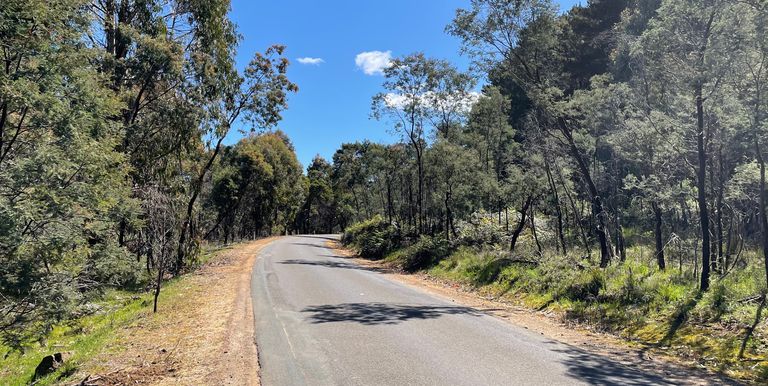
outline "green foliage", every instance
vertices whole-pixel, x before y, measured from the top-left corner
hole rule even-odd
[[[382,258],[388,253],[400,245],[400,235],[399,230],[379,215],[370,219],[353,225],[347,228],[342,236],[342,244],[353,246],[363,257],[376,260]]]
[[[225,148],[220,163],[214,168],[212,190],[205,205],[218,217],[206,234],[207,238],[218,238],[228,242],[238,237],[243,238],[255,235],[280,234],[288,232],[294,225],[294,221],[305,195],[300,165],[290,142],[281,131],[248,136],[232,147]]]
[[[481,212],[479,213],[473,213],[469,220],[470,221],[458,223],[458,236],[454,242],[459,245],[483,247],[504,244],[508,237],[502,226],[489,214]]]
[[[449,242],[442,238],[422,235],[417,241],[410,245],[387,255],[386,260],[395,264],[401,269],[407,272],[414,272],[431,267],[440,262],[444,258],[449,255],[452,248]]]
[[[116,244],[118,214],[131,212],[136,206],[129,197],[126,157],[115,149],[123,134],[119,126],[105,118],[117,113],[118,102],[103,84],[104,77],[88,62],[96,58],[96,53],[80,44],[88,18],[80,1],[56,1],[52,3],[9,1],[0,6],[0,24],[7,57],[15,63],[0,75],[0,196],[0,337],[6,345],[19,349],[30,339],[46,334],[53,325],[79,312],[90,291],[136,281],[131,273],[137,271],[136,259],[126,259],[127,251]],[[109,266],[120,266],[122,271],[111,272]]]

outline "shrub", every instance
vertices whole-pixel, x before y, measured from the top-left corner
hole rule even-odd
[[[354,247],[360,255],[366,258],[373,259],[380,259],[391,251],[399,247],[401,238],[399,230],[380,216],[376,216],[368,220],[353,225],[348,228],[342,236],[342,243]]]
[[[452,253],[447,258],[441,259],[437,268],[441,273],[455,279],[472,283],[476,285],[482,285],[489,284],[497,280],[502,270],[506,267],[508,260],[499,257],[497,251],[484,251],[464,246],[461,246]]]
[[[401,269],[407,272],[413,272],[433,266],[452,253],[450,245],[445,239],[437,237],[421,236],[417,242],[397,252],[389,258],[399,264]]]
[[[469,222],[459,221],[457,228],[458,237],[455,243],[466,246],[474,246],[499,245],[506,244],[507,233],[498,223],[494,217],[484,212],[476,212],[472,214]]]
[[[574,281],[567,285],[560,296],[570,300],[595,300],[605,286],[606,281],[605,276],[602,270],[595,268],[593,268],[577,276]]]

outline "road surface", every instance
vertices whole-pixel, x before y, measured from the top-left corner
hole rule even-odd
[[[608,384],[627,385],[668,384],[665,378],[636,370],[510,324],[475,309],[460,306],[406,285],[389,280],[383,275],[337,255],[325,245],[332,236],[293,236],[280,239],[263,248],[252,272],[252,291],[262,385],[549,385]]]

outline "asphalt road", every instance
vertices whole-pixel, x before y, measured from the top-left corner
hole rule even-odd
[[[262,385],[573,385],[584,384],[649,385],[669,384],[663,377],[639,371],[515,326],[471,308],[463,307],[424,292],[390,280],[383,275],[336,255],[325,244],[331,236],[297,236],[282,238],[263,248],[252,273],[252,290]]]

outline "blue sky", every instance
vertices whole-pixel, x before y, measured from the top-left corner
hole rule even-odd
[[[274,44],[287,45],[287,56],[292,62],[288,77],[299,86],[299,93],[290,96],[288,110],[284,112],[279,128],[286,132],[294,143],[299,160],[306,167],[317,153],[329,160],[342,143],[367,139],[377,142],[392,142],[395,138],[386,122],[378,122],[369,118],[371,97],[381,90],[383,78],[379,73],[367,74],[363,67],[370,72],[376,69],[376,65],[388,51],[395,57],[423,51],[427,56],[449,60],[462,69],[468,68],[469,59],[459,55],[459,41],[443,32],[445,27],[451,20],[456,9],[469,7],[469,0],[233,0],[231,16],[243,37],[238,53],[238,65],[244,68],[254,53]],[[560,0],[561,8],[567,9],[580,0]],[[233,132],[227,140],[228,144],[236,142],[242,135]],[[298,58],[308,58],[305,65],[299,62]],[[372,54],[362,55],[356,64],[357,55],[368,52]]]

